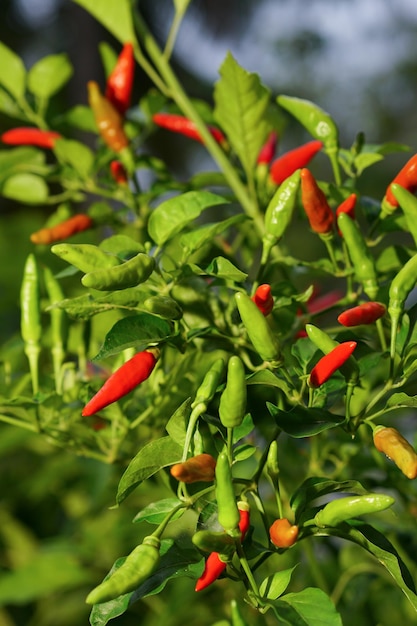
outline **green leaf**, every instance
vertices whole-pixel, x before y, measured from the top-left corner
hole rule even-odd
[[[166,321],[157,316],[145,313],[126,317],[116,322],[106,336],[103,344],[94,360],[98,360],[103,359],[118,353],[128,348],[133,347],[138,351],[144,350],[151,344],[155,344],[172,336],[170,324]]]
[[[148,231],[153,240],[160,246],[182,230],[192,221],[198,217],[206,208],[227,203],[228,201],[217,195],[207,191],[191,191],[165,201],[153,210],[150,216],[148,224]]]
[[[129,307],[133,309],[143,300],[148,296],[147,292],[137,288],[129,288],[108,294],[101,297],[93,297],[90,293],[70,299],[65,299],[56,304],[56,306],[66,311],[68,315],[76,319],[88,319],[97,314],[116,309]],[[68,268],[73,270],[78,271],[74,268]]]
[[[345,422],[345,417],[334,414],[320,408],[310,408],[297,406],[287,411],[282,410],[270,403],[267,403],[268,410],[280,428],[292,437],[299,438],[311,436],[340,425]]]
[[[265,141],[269,130],[269,125],[266,119],[266,115],[270,99],[270,91],[262,85],[258,75],[247,71],[241,67],[229,52],[220,69],[220,79],[216,84],[214,93],[215,107],[214,115],[227,137],[233,149],[239,158],[247,174],[252,172],[261,148]]]
[[[183,402],[174,413],[169,420],[166,426],[166,430],[172,439],[181,446],[183,446],[185,442],[188,422],[191,412],[191,396]]]
[[[55,142],[54,151],[61,162],[70,165],[83,180],[89,177],[94,161],[94,155],[90,148],[83,144],[75,140],[63,139],[59,139]]]
[[[176,498],[167,498],[150,504],[137,514],[133,520],[134,523],[145,521],[151,524],[160,524],[174,508],[181,504],[181,501]],[[186,509],[185,507],[178,510],[176,514],[171,517],[172,521],[181,517]]]
[[[45,155],[43,151],[33,147],[22,146],[11,149],[0,151],[0,181],[2,181],[14,174],[30,171],[32,169],[38,171],[44,167],[45,167]]]
[[[234,449],[234,460],[238,462],[243,461],[249,458],[254,455],[257,449],[256,447],[249,444],[244,444],[240,446],[239,446]]]
[[[2,87],[0,87],[0,111],[4,114],[10,117],[19,119],[26,120],[26,119],[20,108],[18,107],[16,102],[14,98]]]
[[[307,588],[298,592],[286,594],[273,603],[273,608],[280,624],[291,626],[342,626],[342,622],[341,617],[335,608],[329,597],[320,589],[314,588]]]
[[[99,247],[106,252],[113,254],[123,259],[128,259],[134,256],[140,252],[145,252],[145,247],[141,243],[126,235],[118,234],[109,237],[100,242]]]
[[[242,282],[247,279],[247,274],[238,269],[234,264],[224,257],[219,256],[214,258],[206,269],[206,274],[214,276],[225,280],[229,280],[235,282]]]
[[[310,477],[303,482],[295,491],[292,496],[290,503],[291,507],[298,521],[305,509],[310,507],[312,502],[318,498],[326,495],[338,492],[342,492],[360,495],[368,493],[366,489],[362,486],[360,482],[354,480],[340,481],[330,480],[324,477]]]
[[[4,43],[0,42],[0,56],[1,60],[0,67],[0,84],[4,86],[8,92],[18,100],[22,99],[25,92],[26,74],[26,70],[22,61],[18,55],[16,54],[8,47]]]
[[[142,482],[163,468],[180,461],[182,453],[182,447],[169,437],[162,437],[145,445],[132,460],[120,480],[116,499],[119,504]]]
[[[110,75],[116,64],[118,55],[114,48],[106,41],[102,41],[99,45],[99,51],[105,74],[106,78]]]
[[[135,42],[136,40],[131,11],[131,4],[130,0],[73,0],[86,10],[112,34],[117,39],[121,42]]]
[[[1,191],[2,195],[10,199],[29,204],[42,204],[48,199],[48,187],[44,180],[39,176],[29,173],[23,173],[14,175],[8,178],[3,185]]]
[[[386,406],[389,407],[401,408],[402,407],[417,407],[417,396],[410,396],[405,393],[399,392],[401,393],[394,393],[388,400]]]
[[[409,253],[406,247],[398,245],[394,245],[392,246],[384,247],[376,261],[376,268],[379,273],[387,273],[395,271],[399,271],[408,260],[412,254]]]
[[[263,385],[277,388],[281,389],[285,393],[289,395],[290,393],[290,389],[287,383],[279,378],[270,370],[260,370],[251,375],[247,379],[247,385]]]
[[[367,168],[380,161],[384,158],[382,154],[374,153],[359,153],[354,160],[354,165],[356,169],[357,175],[361,175],[363,171]]]
[[[213,224],[209,224],[199,228],[193,229],[191,232],[183,234],[180,239],[180,245],[185,249],[188,254],[192,254],[208,243],[211,243],[215,237],[226,230],[231,226],[246,220],[247,216],[243,214],[239,214],[231,217],[229,219]]]
[[[43,99],[48,99],[62,88],[66,84],[73,74],[73,67],[68,58],[67,54],[62,53],[44,57],[34,64],[28,73],[27,80],[29,90],[36,96]]]
[[[92,109],[89,107],[82,105],[76,105],[61,116],[58,116],[55,120],[55,122],[58,126],[62,123],[66,124],[84,131],[91,132],[97,134],[97,126]]]
[[[290,583],[292,574],[297,566],[296,564],[294,567],[277,572],[263,580],[259,588],[261,596],[273,600],[275,600],[284,593]]]

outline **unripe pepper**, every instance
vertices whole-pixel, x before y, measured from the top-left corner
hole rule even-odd
[[[277,99],[278,104],[285,109],[303,125],[314,138],[323,142],[328,151],[336,151],[338,147],[338,129],[334,121],[329,114],[315,104],[307,100],[284,95],[280,95]]]
[[[390,496],[378,493],[369,493],[364,495],[342,497],[331,501],[327,504],[315,515],[314,520],[315,524],[321,528],[329,526],[333,527],[347,520],[363,515],[382,511],[390,507],[396,501]]]
[[[361,283],[365,292],[371,300],[375,300],[378,292],[378,284],[375,263],[363,236],[356,222],[346,213],[341,213],[338,218],[338,225],[343,237],[354,269],[356,280]]]
[[[304,144],[285,153],[279,157],[271,164],[270,171],[270,178],[275,184],[280,185],[297,170],[306,167],[317,153],[323,148],[323,143],[317,139]]]
[[[52,307],[50,310],[52,343],[52,353],[54,370],[55,384],[57,394],[62,392],[61,368],[65,355],[65,346],[68,334],[68,326],[66,312],[62,309],[53,305],[63,300],[64,296],[60,285],[50,269],[47,267],[44,268],[44,281],[49,300]]]
[[[373,432],[373,438],[374,444],[377,450],[385,454],[388,458],[392,460],[407,478],[414,479],[417,477],[417,453],[408,441],[396,429],[388,427],[378,426]]]
[[[214,396],[223,374],[225,364],[223,359],[219,357],[212,365],[206,373],[203,380],[198,389],[194,400],[191,406],[192,410],[200,404],[207,406]]]
[[[101,388],[85,406],[82,412],[82,416],[90,416],[100,411],[104,408],[128,394],[151,375],[159,356],[159,350],[155,349],[149,349],[136,354],[126,362],[110,376]]]
[[[199,549],[206,552],[217,552],[223,554],[232,554],[235,549],[235,540],[228,534],[222,531],[217,532],[206,530],[196,531],[192,538],[193,544]]]
[[[151,274],[155,266],[155,259],[143,253],[138,253],[136,256],[121,264],[108,269],[99,269],[84,275],[81,280],[82,284],[86,287],[104,291],[119,290],[135,286],[147,280]]]
[[[33,392],[35,395],[38,391],[38,365],[40,350],[40,342],[42,334],[39,281],[39,275],[37,263],[34,255],[30,254],[27,258],[25,263],[20,294],[21,318],[21,332],[24,343],[24,350],[29,362]]]
[[[92,272],[99,269],[114,267],[120,264],[120,260],[117,256],[107,253],[98,247],[92,244],[75,244],[66,243],[62,244],[56,244],[51,247],[51,252],[81,271],[85,273]]]
[[[270,527],[269,532],[271,541],[277,548],[288,548],[295,544],[297,540],[299,532],[299,529],[297,525],[292,525],[287,518],[281,518],[276,520]]]
[[[271,292],[271,286],[268,284],[263,284],[258,286],[254,294],[251,298],[264,316],[269,315],[273,309],[274,305],[274,299]]]
[[[87,82],[88,94],[88,98],[89,104],[93,112],[98,129],[101,136],[108,147],[118,153],[129,146],[129,141],[123,129],[123,118],[113,105],[101,92],[98,84],[94,81]]]
[[[128,185],[128,177],[126,169],[121,162],[117,160],[110,161],[110,172],[113,179],[118,185]]]
[[[77,214],[60,223],[48,228],[43,228],[31,234],[30,238],[32,243],[45,245],[66,239],[78,233],[86,231],[94,226],[94,222],[91,217],[85,214]]]
[[[291,220],[295,207],[300,181],[300,170],[297,170],[282,183],[270,201],[266,210],[265,217],[265,234],[263,238],[263,243],[264,249],[262,257],[262,261],[265,265],[271,249],[282,237]]]
[[[386,313],[386,308],[384,304],[373,301],[363,303],[355,307],[343,311],[337,318],[340,324],[347,327],[355,326],[365,324],[371,324],[382,317]]]
[[[235,297],[240,316],[250,339],[255,349],[259,355],[264,361],[281,362],[280,347],[278,340],[265,318],[256,305],[246,293],[238,292]]]
[[[133,46],[130,42],[126,42],[119,55],[114,68],[108,77],[106,85],[105,96],[122,116],[130,106],[134,75],[135,63],[133,51]]]
[[[231,428],[239,426],[242,422],[246,412],[247,394],[245,372],[244,366],[239,356],[234,355],[230,357],[228,364],[227,379],[226,386],[220,397],[219,410],[220,420],[224,427]]]
[[[149,536],[144,538],[143,542],[132,551],[121,566],[108,578],[90,592],[85,601],[89,604],[98,604],[110,601],[124,594],[131,592],[148,579],[156,568],[160,559],[160,540],[154,536]]]
[[[332,232],[334,220],[334,216],[324,193],[319,187],[314,177],[308,169],[305,168],[301,170],[301,192],[302,204],[309,221],[311,229],[316,233],[322,235],[328,235]]]
[[[335,372],[349,359],[358,344],[352,340],[348,342],[344,342],[335,347],[333,350],[321,358],[311,371],[308,381],[309,386],[314,387],[318,387],[325,383],[332,375]]]
[[[222,527],[228,532],[233,533],[237,528],[240,520],[240,516],[235,497],[232,475],[229,460],[226,452],[221,452],[218,457],[215,470],[216,482],[216,487],[215,491],[218,508],[218,520]]]
[[[405,301],[417,282],[417,254],[408,260],[391,282],[389,290],[389,297],[388,312],[391,318],[391,345],[390,349],[392,361],[394,359],[396,339],[397,332],[401,316],[404,310]]]
[[[170,468],[171,475],[179,481],[189,484],[200,481],[207,482],[213,481],[215,477],[216,460],[211,455],[206,453],[203,453],[192,457],[181,463],[177,463]]]
[[[195,591],[200,591],[207,587],[218,579],[227,566],[227,562],[231,555],[223,555],[217,552],[212,552],[206,560],[204,571],[196,583]],[[247,502],[239,501],[238,503],[238,507],[240,519],[239,523],[240,537],[241,541],[243,541],[250,526],[250,510]]]
[[[17,127],[4,132],[1,136],[1,141],[6,144],[11,145],[18,145],[16,146],[25,145],[51,149],[55,146],[55,141],[61,137],[60,133],[54,131],[46,130],[30,127]]]
[[[183,116],[177,114],[163,113],[157,113],[152,116],[153,122],[158,126],[165,129],[185,136],[201,143],[202,143],[202,138],[194,122]],[[209,125],[208,129],[210,133],[218,144],[223,144],[227,141],[224,135],[218,128]]]
[[[417,154],[414,154],[407,162],[394,178],[388,186],[384,197],[381,204],[381,211],[382,209],[381,217],[383,218],[394,212],[399,205],[398,200],[392,192],[391,186],[394,182],[413,194],[417,189]]]

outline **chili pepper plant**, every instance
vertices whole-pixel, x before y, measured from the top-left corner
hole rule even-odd
[[[176,34],[189,2],[174,0],[175,17],[165,48],[156,42],[141,14],[128,0],[75,0],[109,31],[116,43],[101,49],[105,79],[92,75],[76,107],[58,112],[49,102],[77,70],[65,55],[47,55],[28,69],[13,51],[2,44],[1,88],[11,102],[0,153],[2,197],[33,207],[47,207],[47,217],[31,237],[20,290],[21,331],[2,351],[0,419],[4,429],[25,430],[76,457],[90,458],[96,467],[112,466],[119,485],[93,513],[99,526],[101,514],[116,528],[124,510],[135,510],[132,529],[121,553],[108,553],[94,568],[95,554],[78,557],[90,576],[79,584],[94,626],[120,622],[141,604],[157,616],[168,590],[180,588],[191,615],[199,614],[200,623],[321,625],[414,623],[417,618],[416,452],[417,308],[412,297],[417,280],[416,198],[417,178],[413,148],[393,143],[369,144],[361,132],[350,147],[341,145],[337,119],[315,103],[291,95],[275,94],[229,53],[222,64],[210,104],[188,95],[170,63]],[[211,158],[211,167],[179,179],[158,152],[158,142],[169,143],[180,142]],[[395,170],[374,198],[363,193],[362,177],[391,152],[405,153],[402,174]],[[281,149],[283,135],[291,146],[288,121],[304,130],[304,144]],[[132,89],[145,75],[153,87],[136,102]],[[375,446],[374,437],[381,439],[381,426],[394,435]],[[390,611],[381,599],[390,598]]]

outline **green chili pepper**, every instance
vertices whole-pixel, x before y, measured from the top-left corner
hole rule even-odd
[[[398,183],[391,183],[390,189],[393,195],[398,202],[405,215],[408,229],[413,238],[417,247],[417,199],[413,194]]]
[[[177,320],[181,319],[183,313],[181,308],[177,302],[173,299],[168,296],[151,296],[145,300],[144,305],[145,309],[148,311],[166,319],[173,320]]]
[[[281,184],[269,203],[265,215],[265,235],[263,239],[263,257],[262,262],[266,262],[272,247],[281,239],[291,220],[295,206],[297,194],[300,184],[300,170],[298,169]]]
[[[102,269],[87,273],[81,281],[85,287],[106,291],[116,290],[133,287],[147,280],[155,266],[155,259],[143,253],[138,253],[136,256],[118,266],[107,269]]]
[[[91,272],[98,269],[109,268],[120,264],[120,259],[116,256],[105,252],[95,245],[89,244],[74,244],[64,243],[51,246],[51,252],[58,256],[84,273]]]
[[[384,510],[390,507],[395,501],[393,497],[378,493],[369,493],[364,495],[343,497],[332,501],[327,504],[318,512],[314,518],[314,522],[319,528],[328,527],[333,527],[347,520],[355,518],[359,516]]]
[[[312,324],[306,324],[305,329],[309,338],[312,342],[323,354],[327,355],[336,347],[340,344],[326,333],[314,325]],[[359,366],[355,358],[352,355],[345,364],[340,369],[348,382],[356,383],[359,377]]]
[[[29,362],[32,383],[33,393],[36,394],[39,388],[39,380],[38,365],[40,350],[40,341],[42,333],[39,284],[39,275],[36,260],[34,255],[30,254],[27,258],[24,269],[20,295],[21,313],[21,333],[25,344],[24,349]]]
[[[149,536],[144,538],[142,544],[136,547],[128,556],[122,565],[108,578],[90,592],[86,600],[87,604],[99,604],[116,598],[133,590],[146,581],[155,569],[159,561],[160,540],[154,536]]]
[[[54,370],[55,385],[57,393],[62,393],[61,367],[65,357],[65,346],[68,334],[68,323],[66,312],[61,308],[54,306],[65,298],[60,285],[49,268],[45,266],[44,271],[44,281],[46,289],[52,308],[49,309],[51,318],[52,342],[52,354]]]
[[[327,150],[337,150],[339,144],[338,133],[338,129],[334,121],[329,114],[315,104],[307,100],[284,95],[280,95],[277,99],[278,104],[287,111],[300,122],[315,139],[321,140],[324,144]]]
[[[247,394],[244,364],[239,357],[234,355],[229,360],[228,364],[227,381],[226,386],[220,398],[219,409],[219,414],[222,424],[227,428],[231,428],[239,426],[242,422],[246,412]]]
[[[232,537],[228,534],[224,532],[215,532],[207,530],[203,530],[195,533],[192,538],[192,541],[195,546],[201,550],[207,552],[217,552],[223,554],[231,554],[235,548],[235,543]]]
[[[228,457],[226,452],[222,452],[218,457],[216,465],[216,486],[215,490],[218,507],[218,521],[224,529],[232,534],[236,531],[240,520],[239,510],[236,502],[233,484],[231,469]]]
[[[266,465],[266,468],[268,475],[275,486],[275,484],[279,476],[278,453],[278,445],[276,440],[273,440],[269,447]]]
[[[239,292],[234,295],[241,318],[251,342],[261,358],[265,361],[271,361],[277,366],[281,363],[280,346],[277,338],[269,325],[267,320],[256,305],[246,293]]]
[[[196,393],[196,395],[191,407],[193,409],[200,404],[207,406],[214,396],[224,371],[224,360],[219,357],[212,365],[205,375],[203,380]]]
[[[391,282],[389,293],[389,300],[388,311],[391,318],[391,361],[393,361],[395,353],[395,347],[396,339],[400,318],[404,310],[404,304],[409,294],[414,287],[417,281],[417,254],[408,260]]]
[[[361,283],[365,292],[371,300],[377,299],[378,288],[377,275],[375,266],[375,262],[371,254],[357,223],[346,213],[341,213],[338,217],[338,226],[343,236],[354,270],[357,281]]]

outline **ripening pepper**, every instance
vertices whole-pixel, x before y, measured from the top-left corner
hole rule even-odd
[[[332,232],[334,220],[334,216],[324,193],[319,187],[314,177],[308,169],[304,168],[301,171],[301,194],[302,204],[309,221],[311,229],[316,233],[320,235],[327,235]]]
[[[269,530],[271,542],[278,548],[288,548],[295,544],[297,540],[299,532],[299,529],[297,525],[292,525],[287,518],[281,518],[274,521]]]
[[[45,245],[64,240],[78,233],[86,231],[94,226],[94,222],[92,218],[85,214],[79,214],[75,215],[60,223],[48,228],[43,228],[31,234],[30,239],[34,244],[41,244]]]
[[[129,393],[150,376],[156,364],[159,354],[159,349],[149,349],[138,353],[128,360],[110,376],[101,388],[85,406],[82,412],[82,416],[91,416]]]
[[[170,469],[171,475],[179,481],[189,484],[200,481],[207,482],[213,481],[215,477],[216,460],[209,454],[203,453],[190,458],[183,462],[173,465]]]
[[[417,478],[417,453],[408,441],[394,428],[380,426],[375,428],[373,435],[374,444],[377,450],[384,453],[388,458],[392,460],[407,478],[412,479]]]
[[[270,178],[276,185],[280,185],[297,170],[306,167],[317,153],[323,148],[323,143],[318,140],[313,140],[295,148],[285,153],[279,157],[271,164],[270,171]]]
[[[6,144],[18,146],[23,145],[52,149],[55,145],[55,141],[61,137],[60,133],[54,131],[46,130],[30,127],[17,127],[4,132],[1,136],[1,141]]]
[[[123,118],[113,105],[101,92],[98,84],[94,81],[89,81],[87,84],[89,104],[93,112],[99,132],[104,141],[109,148],[118,153],[128,147],[129,141],[123,128]]]
[[[122,116],[130,106],[134,75],[135,64],[133,46],[131,42],[126,42],[123,47],[119,55],[114,68],[108,77],[106,85],[105,96]]]

